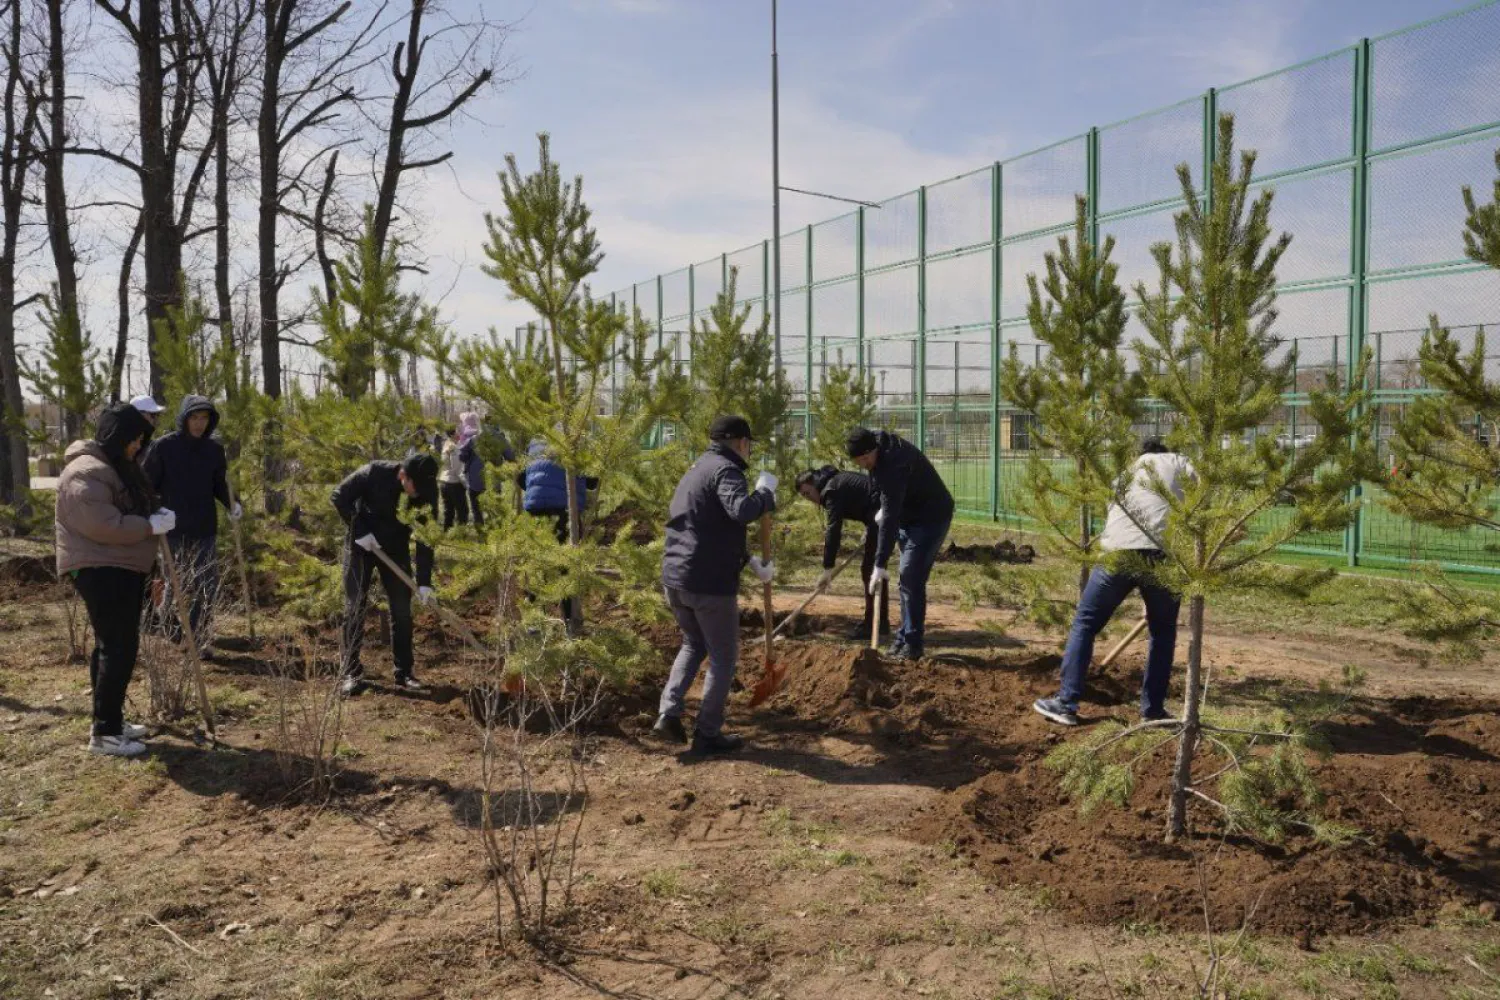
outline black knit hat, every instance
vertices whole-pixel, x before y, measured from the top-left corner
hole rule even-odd
[[[154,429],[149,420],[131,404],[122,402],[110,405],[101,411],[97,422],[94,440],[114,463],[124,458],[125,449],[131,441],[142,440],[143,446],[150,438]]]
[[[846,440],[846,450],[849,458],[856,458],[876,450],[879,445],[878,439],[875,433],[867,428],[859,427],[851,431]]]
[[[416,485],[418,501],[430,504],[436,503],[437,491],[438,462],[435,457],[427,453],[417,453],[409,456],[404,460],[401,467],[408,478]]]
[[[753,439],[750,425],[744,417],[736,415],[724,415],[716,418],[711,425],[709,431],[709,438],[713,441],[725,441],[741,439]]]

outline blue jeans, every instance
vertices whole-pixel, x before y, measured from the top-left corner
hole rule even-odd
[[[924,647],[927,603],[927,581],[951,525],[951,518],[940,522],[911,524],[899,531],[900,556],[898,588],[901,608],[901,622],[894,639],[914,655],[921,655]]]
[[[1094,569],[1080,600],[1062,660],[1060,700],[1072,711],[1076,711],[1085,687],[1086,675],[1093,656],[1095,639],[1130,592],[1139,588],[1145,605],[1149,638],[1147,664],[1141,692],[1140,708],[1142,715],[1153,716],[1163,712],[1173,662],[1180,600],[1177,595],[1139,575],[1128,573],[1112,573],[1101,567]]]

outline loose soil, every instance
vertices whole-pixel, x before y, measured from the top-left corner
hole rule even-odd
[[[1327,727],[1335,754],[1317,766],[1328,816],[1361,832],[1355,845],[1334,850],[1297,838],[1276,847],[1224,835],[1208,808],[1195,809],[1192,836],[1165,846],[1163,773],[1147,770],[1130,808],[1081,819],[1042,760],[1069,735],[1029,711],[1030,701],[1055,687],[1059,644],[994,609],[932,608],[929,659],[905,664],[836,638],[857,625],[863,601],[846,595],[819,599],[804,635],[774,645],[787,681],[772,701],[751,713],[737,693],[730,721],[752,744],[738,759],[707,761],[647,741],[660,673],[611,696],[587,751],[590,782],[577,901],[551,957],[496,948],[489,882],[475,833],[483,817],[464,647],[422,617],[417,666],[430,691],[412,698],[390,690],[388,650],[372,625],[366,666],[378,689],[349,703],[339,795],[320,806],[289,796],[276,759],[274,657],[288,643],[324,659],[328,636],[295,623],[259,622],[277,641],[223,641],[209,671],[224,747],[209,751],[182,730],[159,730],[148,762],[103,761],[85,756],[86,676],[65,661],[59,585],[2,608],[15,637],[0,653],[0,996],[215,998],[450,997],[953,997],[1193,996],[1205,963],[1205,908],[1223,948],[1247,919],[1252,933],[1233,954],[1226,997],[1259,996],[1447,996],[1488,985],[1464,958],[1500,975],[1500,936],[1492,919],[1500,894],[1500,680],[1493,663],[1423,666],[1387,635],[1213,635],[1207,652],[1217,701],[1296,699],[1352,661],[1367,668],[1371,683]],[[1145,654],[1141,643],[1091,679],[1086,718],[1130,720]],[[741,685],[753,685],[762,653],[758,613],[746,613]],[[676,634],[665,624],[645,631],[666,669]],[[144,711],[144,678],[136,679],[132,712]],[[804,595],[781,593],[777,611],[788,612]]]

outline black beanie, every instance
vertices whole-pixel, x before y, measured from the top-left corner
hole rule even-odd
[[[94,440],[113,463],[124,459],[126,448],[131,441],[142,440],[143,444],[150,439],[154,428],[142,413],[128,403],[121,402],[109,406],[102,410],[98,418]]]
[[[858,427],[851,431],[847,437],[846,446],[847,455],[851,458],[856,458],[876,450],[879,445],[878,438],[874,432],[866,428]]]
[[[427,453],[417,453],[409,456],[404,460],[401,467],[411,481],[416,485],[418,499],[431,503],[436,499],[437,489],[438,463],[435,457]]]

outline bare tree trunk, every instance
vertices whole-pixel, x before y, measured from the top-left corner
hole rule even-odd
[[[336,181],[339,150],[334,150],[328,160],[323,185],[315,208],[314,219],[314,230],[315,250],[323,280],[326,302],[333,303],[337,297],[337,286],[334,265],[327,249],[327,207]]]
[[[131,313],[130,284],[135,260],[143,235],[143,217],[138,214],[132,235],[122,256],[117,292],[118,302],[118,311],[116,341],[111,363],[111,400],[117,403],[121,399],[123,378],[128,346]]]
[[[67,145],[66,114],[67,97],[63,16],[64,0],[46,0],[48,24],[48,89],[42,98],[46,106],[45,143],[40,155],[43,171],[45,208],[49,243],[56,271],[57,297],[57,319],[67,337],[76,339],[81,347],[77,356],[82,359],[83,334],[79,304],[76,256],[72,240],[64,168],[64,151]],[[64,436],[69,442],[78,436],[84,415],[70,409],[64,415]],[[77,373],[81,385],[87,378],[87,372]]]
[[[1187,674],[1184,690],[1184,713],[1179,745],[1173,773],[1167,841],[1173,843],[1185,833],[1188,800],[1192,783],[1192,766],[1201,731],[1202,677],[1202,659],[1205,601],[1202,596],[1193,596],[1189,602],[1190,643],[1187,660]]]
[[[4,27],[5,67],[3,133],[0,137],[0,209],[3,213],[3,234],[0,238],[0,404],[0,444],[4,445],[0,468],[0,501],[11,503],[23,501],[30,488],[28,452],[24,423],[24,408],[15,338],[15,314],[18,308],[16,282],[16,257],[32,151],[29,138],[36,124],[37,105],[24,90],[25,70],[22,53],[22,20],[20,0],[10,0],[0,10],[6,20]]]
[[[138,5],[137,34],[141,160],[141,178],[145,285],[144,289],[148,349],[153,347],[162,329],[171,322],[171,311],[180,305],[180,235],[176,226],[175,173],[163,120],[164,98],[163,36],[160,0],[140,0]],[[154,395],[163,393],[163,373],[154,349],[149,349],[150,386]]]

